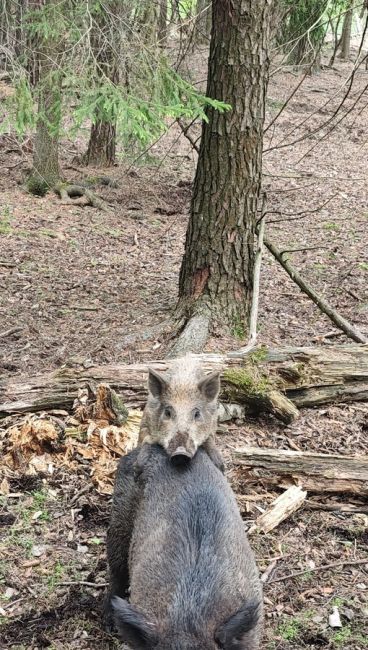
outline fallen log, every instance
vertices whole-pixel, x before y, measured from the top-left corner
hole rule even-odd
[[[240,465],[246,469],[247,479],[269,485],[275,485],[282,487],[298,484],[305,490],[312,492],[347,493],[368,496],[368,456],[354,456],[332,455],[263,448],[246,447],[237,449],[233,453],[235,465]]]
[[[368,400],[368,345],[352,345],[299,348],[290,347],[278,349],[259,348],[244,358],[230,358],[225,355],[207,354],[198,355],[208,372],[215,369],[222,370],[222,388],[221,401],[225,404],[240,404],[243,412],[261,413],[268,412],[286,422],[292,421],[298,414],[298,409],[336,402],[363,401]],[[94,388],[101,383],[107,383],[119,394],[128,408],[141,408],[146,400],[146,384],[147,364],[111,364],[102,366],[67,368],[30,377],[13,377],[0,379],[0,418],[15,413],[38,412],[56,409],[71,409],[80,387],[90,386]],[[152,367],[162,371],[168,367],[170,360],[149,362]]]

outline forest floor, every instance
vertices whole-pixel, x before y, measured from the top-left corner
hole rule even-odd
[[[116,181],[116,186],[95,186],[95,190],[109,205],[107,214],[90,207],[62,204],[54,194],[39,199],[27,194],[21,185],[32,158],[29,143],[21,148],[11,136],[0,136],[1,192],[0,231],[0,333],[16,326],[22,329],[0,340],[0,376],[29,375],[66,365],[141,361],[164,356],[166,342],[160,338],[160,324],[168,319],[176,301],[178,274],[183,248],[196,155],[174,127],[145,156],[128,164],[125,160],[106,173]],[[309,282],[368,337],[367,96],[358,97],[367,83],[368,71],[357,69],[351,96],[341,109],[346,118],[320,142],[328,127],[314,133],[314,129],[331,118],[343,95],[342,85],[353,66],[340,63],[307,79],[275,124],[266,132],[263,180],[268,193],[268,236],[284,249],[307,249],[291,254],[293,262]],[[104,589],[93,586],[106,580],[105,540],[111,500],[92,486],[88,461],[81,459],[77,471],[61,465],[51,474],[7,473],[10,496],[4,482],[0,500],[0,648],[27,649],[116,648],[118,643],[101,629],[100,608]],[[368,515],[315,511],[307,505],[267,535],[255,534],[251,540],[262,572],[274,565],[265,587],[266,625],[263,650],[329,649],[360,650],[368,648]],[[241,426],[231,425],[218,441],[228,461],[226,470],[236,492],[240,495],[246,521],[252,520],[277,496],[264,487],[248,485],[230,461],[231,447],[245,443],[268,447],[343,453],[366,453],[368,440],[368,404],[340,405],[304,411],[298,421],[286,427],[270,419],[250,420]],[[270,346],[344,343],[348,342],[301,292],[269,254],[265,253],[262,273],[258,340]],[[299,79],[294,73],[283,71],[272,76],[267,105],[267,123],[275,117]],[[65,176],[70,180],[100,176],[102,171],[83,168],[75,160],[85,147],[85,138],[76,142],[62,141],[61,159]],[[231,337],[218,331],[207,346],[207,350],[230,350],[242,345],[243,330],[237,325]],[[327,563],[365,558],[367,563],[313,571]],[[342,629],[329,627],[328,616],[336,605],[342,618]],[[7,445],[6,426],[0,424],[0,455]],[[273,579],[304,569],[302,576],[273,583]],[[198,54],[193,66],[203,70],[203,55]],[[280,148],[281,144],[301,139],[292,147]],[[134,336],[147,331],[143,340]],[[297,218],[284,222],[285,215]]]

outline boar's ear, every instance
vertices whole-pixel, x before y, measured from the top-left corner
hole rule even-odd
[[[153,396],[157,398],[161,397],[164,391],[168,388],[168,384],[166,380],[156,371],[151,368],[148,369],[149,374],[148,379],[148,387],[149,391]]]
[[[127,643],[137,650],[148,650],[157,645],[158,640],[154,624],[151,624],[144,614],[138,611],[125,600],[115,596],[111,601],[114,613],[114,618],[121,640]]]
[[[203,395],[208,401],[213,401],[218,396],[220,389],[220,376],[219,372],[212,372],[199,382],[198,387],[200,391]]]
[[[226,622],[219,627],[215,634],[215,641],[225,650],[239,650],[251,647],[248,643],[251,641],[252,633],[259,619],[260,613],[260,602],[248,603],[244,606]]]

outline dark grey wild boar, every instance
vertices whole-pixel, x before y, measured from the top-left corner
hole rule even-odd
[[[178,463],[190,460],[202,445],[218,468],[223,469],[223,461],[220,453],[216,448],[214,438],[217,427],[217,403],[220,387],[220,377],[218,372],[206,374],[197,359],[190,355],[174,360],[166,373],[159,373],[149,368],[148,387],[149,393],[147,403],[143,414],[138,444],[143,445],[137,464],[139,466],[145,464],[145,454],[149,453],[144,445],[157,443],[165,449],[172,460]]]
[[[134,465],[138,449],[120,460],[116,481],[112,514],[107,540],[107,548],[110,571],[110,592],[106,600],[113,605],[107,616],[113,616],[122,641],[139,650],[213,650],[220,648],[227,650],[258,650],[262,625],[262,591],[257,569],[232,490],[224,476],[214,465],[204,450],[200,449],[189,464],[178,468],[173,465],[164,450],[156,444],[150,447],[149,461],[143,468],[138,480],[134,480]],[[130,585],[130,602],[123,600]]]

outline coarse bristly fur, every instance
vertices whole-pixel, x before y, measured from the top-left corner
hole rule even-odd
[[[222,470],[223,466],[222,457],[215,445],[214,438],[217,427],[217,404],[220,387],[220,379],[219,372],[206,374],[201,363],[192,355],[187,355],[173,361],[167,373],[159,373],[153,369],[149,369],[148,385],[148,400],[143,414],[139,438],[139,445],[158,443],[163,447],[171,458],[188,461],[193,457],[199,447],[203,446],[215,464]],[[138,465],[144,464],[146,452],[143,448],[138,461]]]
[[[116,481],[111,522],[108,532],[107,547],[110,570],[110,590],[107,599],[110,620],[114,616],[121,639],[135,649],[176,650],[214,650],[219,647],[228,650],[258,650],[262,625],[262,590],[255,561],[244,530],[244,526],[232,491],[226,479],[215,466],[204,451],[200,448],[190,463],[181,468],[174,467],[164,450],[157,445],[151,445],[149,459],[137,481],[134,477],[134,464],[139,450],[135,450],[120,460]],[[130,585],[130,602],[123,600]]]

